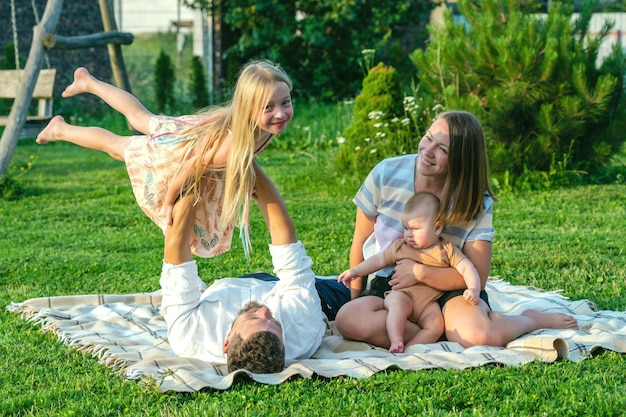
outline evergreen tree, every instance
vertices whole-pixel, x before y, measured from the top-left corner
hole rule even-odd
[[[362,91],[355,99],[352,122],[343,131],[340,143],[337,165],[340,170],[362,177],[366,175],[375,164],[386,157],[403,154],[413,149],[415,132],[411,132],[411,125],[401,123],[405,116],[400,81],[397,71],[392,67],[380,63],[371,69],[362,82]]]
[[[162,50],[161,50],[156,62],[155,69],[155,92],[158,109],[158,111],[165,113],[170,113],[174,111],[175,102],[174,95],[175,75],[174,66],[169,56]]]
[[[199,56],[193,56],[191,64],[190,83],[190,92],[192,99],[192,105],[197,109],[203,108],[209,105],[209,98],[205,73],[205,69]]]
[[[624,57],[620,48],[615,46],[610,56],[597,66],[599,47],[612,25],[606,24],[599,35],[588,35],[590,21],[598,1],[583,2],[578,19],[572,19],[572,3],[553,1],[547,16],[528,13],[531,2],[520,0],[458,0],[459,9],[466,21],[465,25],[456,23],[451,13],[447,13],[442,27],[430,26],[431,39],[426,51],[416,50],[411,57],[417,68],[421,87],[448,109],[457,108],[474,112],[482,121],[486,131],[492,169],[496,172],[509,172],[517,176],[526,170],[551,171],[557,165],[564,169],[596,171],[623,145],[626,123],[623,88]]]

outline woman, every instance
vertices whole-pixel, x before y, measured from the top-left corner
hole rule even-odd
[[[392,289],[401,289],[420,283],[442,291],[444,295],[438,300],[444,315],[446,338],[467,347],[477,345],[503,346],[521,335],[540,328],[578,328],[576,320],[569,315],[528,310],[517,316],[505,315],[491,311],[485,289],[491,263],[493,235],[492,212],[495,196],[489,185],[487,159],[482,127],[476,117],[465,111],[451,111],[439,115],[419,143],[417,154],[385,159],[373,169],[356,196],[357,212],[353,242],[350,253],[350,265],[354,266],[373,254],[383,250],[403,233],[400,217],[403,204],[416,192],[430,192],[439,197],[446,225],[442,235],[461,249],[474,264],[481,278],[481,300],[475,305],[468,304],[462,296],[465,286],[462,276],[453,268],[433,267],[402,259],[389,271],[382,270],[380,275],[392,275],[389,284]],[[351,291],[353,300],[344,305],[337,314],[336,325],[343,336],[348,339],[362,341],[386,348],[390,346],[385,324],[387,315],[382,298],[370,295],[359,297],[362,289],[362,280],[354,280]],[[404,339],[409,341],[420,329],[415,323],[408,321],[405,328]]]

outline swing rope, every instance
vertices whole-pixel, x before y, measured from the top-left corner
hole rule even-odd
[[[39,25],[40,21],[38,10],[36,5],[35,0],[31,0],[31,3],[36,23],[36,25]],[[46,67],[48,68],[52,67],[50,65],[48,54],[46,50],[44,48],[44,58],[46,63]]]
[[[13,35],[14,51],[15,64],[15,68],[19,70],[20,68],[19,52],[18,41],[16,21],[15,2],[14,0],[11,0],[11,15]]]
[[[15,4],[15,0],[11,0],[11,18],[13,34],[13,38],[15,61],[15,69],[21,69],[19,54],[18,33],[17,28],[17,24]],[[38,10],[36,5],[35,0],[31,0],[31,4],[33,11],[35,19],[36,25],[39,25],[40,21]],[[49,58],[47,51],[44,51],[44,57],[46,64],[46,68],[51,68]]]

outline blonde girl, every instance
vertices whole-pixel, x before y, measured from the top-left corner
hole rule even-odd
[[[74,74],[74,81],[63,93],[63,98],[83,93],[94,94],[125,116],[132,127],[145,135],[121,136],[102,128],[76,126],[66,123],[61,116],[56,116],[36,139],[41,144],[56,141],[66,141],[87,148],[105,152],[114,158],[125,162],[135,197],[142,210],[163,230],[172,222],[171,213],[175,202],[181,195],[194,194],[196,202],[196,215],[193,236],[190,243],[193,253],[202,257],[216,256],[229,250],[234,227],[238,222],[244,242],[244,251],[248,254],[247,216],[250,197],[253,191],[255,179],[253,157],[264,150],[273,136],[283,133],[293,116],[291,96],[292,81],[278,65],[266,60],[256,60],[245,65],[239,73],[230,102],[205,109],[194,115],[175,117],[152,114],[130,93],[95,78],[84,68],[78,68]]]

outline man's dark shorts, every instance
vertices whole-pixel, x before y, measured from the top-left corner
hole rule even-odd
[[[329,278],[315,278],[315,285],[321,301],[321,306],[322,310],[326,315],[329,321],[335,320],[336,315],[341,306],[349,301],[350,301],[350,290],[335,279]],[[270,274],[261,272],[243,275],[242,278],[254,278],[266,281],[278,281],[278,278]]]

